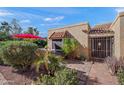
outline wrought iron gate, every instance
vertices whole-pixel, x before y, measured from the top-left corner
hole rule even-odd
[[[88,39],[90,40],[90,56],[91,58],[102,59],[109,56],[112,56],[113,46],[113,37],[96,37]]]

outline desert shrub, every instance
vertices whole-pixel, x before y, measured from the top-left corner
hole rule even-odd
[[[0,65],[4,64],[4,63],[2,59],[1,53],[1,49],[0,52]]]
[[[8,41],[4,46],[3,48],[2,46],[2,51],[1,55],[2,53],[2,58],[4,62],[11,65],[16,68],[20,70],[24,70],[28,68],[28,66],[29,68],[31,64],[36,60],[37,56],[35,54],[35,50],[37,49],[37,45],[33,43],[22,41]]]
[[[42,49],[38,48],[35,52],[38,57],[38,59],[34,62],[33,66],[36,70],[36,72],[40,72],[39,71],[41,67],[42,64],[43,66],[43,63],[50,74],[54,74],[54,71],[58,70],[60,67],[60,63],[61,63],[63,58],[60,56],[55,55],[50,52],[47,51],[47,49]]]
[[[55,72],[55,76],[45,75],[41,75],[39,79],[40,84],[39,82],[39,84],[50,85],[74,85],[78,84],[77,73],[76,71],[70,69],[64,68],[63,68],[60,70]]]
[[[124,85],[124,69],[119,69],[117,74],[118,80],[120,84]]]
[[[37,56],[38,57],[32,65],[32,68],[34,68],[37,74],[38,72],[39,74],[40,69],[45,63],[46,49],[42,49],[38,48],[35,52],[35,53]]]
[[[55,72],[56,71],[60,69],[63,65],[62,63],[63,59],[61,56],[58,56],[54,54],[50,53],[48,57],[49,62],[48,67],[51,75],[54,76]]]
[[[105,60],[105,61],[107,64],[109,70],[112,75],[116,74],[118,70],[118,62],[116,58],[114,57],[107,57]]]
[[[61,56],[57,56],[53,54],[49,53],[48,58],[48,73],[46,74],[41,74],[43,75],[39,76],[37,82],[36,80],[36,84],[40,84],[51,85],[69,85],[78,84],[77,73],[75,70],[67,69],[62,63],[63,58]]]
[[[0,65],[4,64],[4,63],[1,56],[1,50],[0,52]]]
[[[0,65],[3,65],[4,63],[2,59],[0,57]]]
[[[120,84],[124,85],[124,57],[121,57],[118,62],[118,69],[117,74],[118,80]]]
[[[35,62],[35,64],[38,72],[40,67],[43,63],[45,66],[45,62],[48,62],[48,73],[43,73],[39,76],[38,77],[36,81],[35,80],[35,84],[39,84],[52,85],[69,85],[78,84],[77,73],[75,70],[67,69],[64,65],[63,63],[62,65],[63,58],[61,56],[57,56],[57,55],[51,53],[44,49],[45,50],[41,49],[37,49],[36,51],[36,55],[38,56],[42,56],[40,57],[39,58],[37,62]],[[44,58],[48,57],[47,58],[47,59]]]
[[[0,44],[0,65],[3,65],[4,63],[2,57],[2,48],[5,44],[5,42],[1,41]]]
[[[75,52],[78,46],[78,43],[75,39],[71,38],[65,38],[63,42],[62,50],[65,56],[65,57],[69,58],[70,57],[75,57],[74,54],[75,56]]]
[[[0,32],[0,40],[4,41],[12,39],[11,36],[8,35],[4,32]]]
[[[117,73],[120,68],[123,69],[124,69],[124,58],[122,56],[118,61],[117,58],[113,57],[107,57],[105,60],[106,64],[107,63],[109,70],[110,71],[112,75],[117,74]]]
[[[78,60],[85,61],[86,59],[86,57],[85,57],[81,54],[75,58]]]
[[[107,57],[105,60],[112,75],[117,75],[117,76],[119,83],[123,85],[124,83],[124,57],[122,57],[118,60],[114,57]]]
[[[43,40],[36,40],[32,43],[34,43],[38,45],[38,47],[43,48],[47,45],[47,41]]]

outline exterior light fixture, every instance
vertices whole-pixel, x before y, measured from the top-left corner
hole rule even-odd
[[[98,46],[100,47],[101,46],[101,42],[98,42]]]

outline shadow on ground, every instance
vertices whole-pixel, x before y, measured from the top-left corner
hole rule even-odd
[[[76,70],[77,72],[77,76],[79,81],[79,85],[98,85],[102,83],[98,82],[98,79],[96,78],[91,78],[87,76],[89,75],[86,75],[86,72]]]
[[[63,63],[68,64],[84,64],[84,61],[76,60],[65,60],[65,62]]]

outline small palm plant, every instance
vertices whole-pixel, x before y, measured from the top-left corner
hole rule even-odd
[[[77,40],[76,40],[72,38],[65,38],[63,42],[62,50],[63,50],[65,57],[73,56],[76,49],[77,49],[78,45],[78,44]]]
[[[45,64],[45,68],[48,72],[48,50],[46,49],[40,49],[40,48],[36,50],[35,53],[38,57],[36,61],[35,61],[33,65],[34,65],[36,69],[36,73],[37,71],[39,74],[40,66],[43,64]]]

